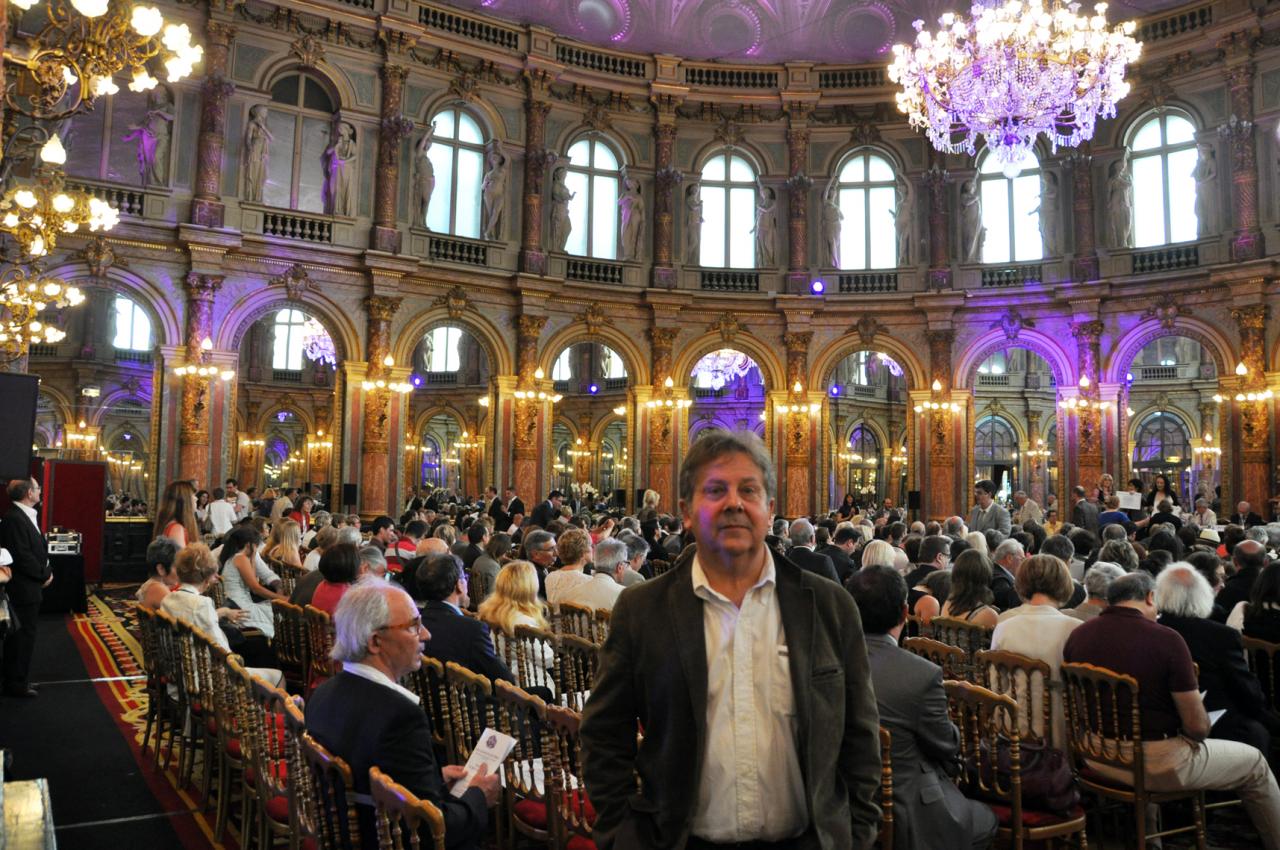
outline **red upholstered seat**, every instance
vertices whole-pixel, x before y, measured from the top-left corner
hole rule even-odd
[[[572,810],[577,817],[584,819],[588,825],[594,824],[596,817],[595,810],[585,792],[579,790],[566,793]]]
[[[239,739],[235,738],[227,739],[226,746],[226,750],[228,754],[234,758],[238,759],[242,758],[242,752]]]
[[[304,836],[301,840],[301,846],[302,850],[320,850],[319,846],[313,838]]]
[[[286,760],[278,760],[273,766],[273,772],[278,780],[283,783],[287,783],[287,777],[288,769]],[[246,766],[244,770],[244,779],[251,787],[256,785],[256,772],[253,766]]]
[[[1064,816],[1054,813],[1024,809],[1021,814],[1024,827],[1034,829],[1052,826],[1084,817],[1085,813],[1082,806],[1076,805],[1068,815]],[[1012,818],[1012,811],[1011,807],[993,802],[990,807],[997,817],[1002,828],[1010,826]]]
[[[288,823],[289,819],[289,801],[286,796],[280,795],[271,798],[266,805],[266,812],[269,818],[278,823]]]
[[[548,816],[545,801],[529,799],[519,800],[514,806],[513,811],[518,820],[534,829],[543,830],[547,828]]]
[[[591,839],[583,836],[575,835],[568,841],[566,846],[567,850],[596,850],[596,843]]]

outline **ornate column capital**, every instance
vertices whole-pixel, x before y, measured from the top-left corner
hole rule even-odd
[[[1074,338],[1079,342],[1095,345],[1097,344],[1103,331],[1104,327],[1103,323],[1099,320],[1091,320],[1080,322],[1073,322],[1070,327],[1071,332]]]
[[[364,307],[370,321],[385,322],[392,321],[402,301],[401,297],[395,296],[371,295],[364,299]]]
[[[184,285],[188,298],[193,301],[203,301],[212,302],[223,283],[225,276],[200,273],[192,271],[185,278]]]
[[[1265,331],[1265,323],[1269,313],[1268,305],[1263,304],[1234,308],[1231,312],[1232,317],[1236,322],[1241,331]]]
[[[391,63],[387,63],[380,67],[380,75],[384,83],[397,87],[403,84],[408,75],[408,68],[399,64]]]

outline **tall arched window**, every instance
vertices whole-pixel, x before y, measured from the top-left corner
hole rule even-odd
[[[462,333],[461,329],[456,327],[443,326],[434,329],[430,332],[426,367],[428,372],[436,373],[447,372],[457,372],[460,368],[459,345]]]
[[[991,479],[996,484],[999,492],[1006,493],[1014,486],[1013,473],[1016,462],[1017,439],[1011,426],[1003,419],[997,416],[988,416],[979,422],[976,429],[974,447],[974,459],[977,475],[981,478]]]
[[[553,366],[552,375],[553,382],[568,381],[572,379],[572,370],[570,362],[570,356],[571,348],[566,348],[557,358]]]
[[[323,187],[325,181],[324,152],[330,143],[335,105],[330,93],[318,80],[301,73],[293,73],[278,80],[272,87],[270,93],[272,104],[268,110],[268,125],[271,135],[268,145],[266,177],[262,198],[266,205],[304,211],[324,212]]]
[[[431,120],[435,127],[433,142],[427,153],[434,170],[435,184],[427,214],[426,226],[434,232],[479,239],[481,228],[481,194],[484,166],[484,138],[479,124],[471,115],[457,107],[449,107],[436,114]]]
[[[602,377],[607,380],[625,378],[627,377],[626,369],[620,356],[614,351],[606,346],[603,350]]]
[[[274,323],[273,361],[272,368],[276,370],[290,370],[297,371],[303,369],[303,357],[306,315],[299,310],[288,308],[279,311],[276,315]]]
[[[152,334],[151,323],[148,316],[138,304],[123,296],[117,296],[115,300],[115,332],[113,342],[115,348],[124,350],[149,351],[152,347]]]
[[[714,155],[702,168],[700,178],[700,196],[703,219],[700,235],[699,265],[705,267],[752,268],[756,266],[754,228],[757,171],[746,158],[729,150]]]
[[[571,228],[565,250],[571,254],[612,260],[617,258],[619,177],[620,159],[610,145],[600,139],[588,138],[575,142],[568,150],[569,163],[565,179],[566,189],[574,195],[568,202],[569,221]]]
[[[1038,209],[1041,196],[1041,180],[1038,160],[1033,153],[1028,153],[1020,163],[1020,169],[1012,179],[1005,175],[1005,166],[994,156],[989,153],[983,157],[979,173],[982,224],[985,230],[981,259],[983,263],[1028,262],[1043,259],[1043,248]]]
[[[843,217],[840,229],[839,268],[849,270],[893,267],[897,266],[895,226],[896,205],[893,167],[885,157],[870,151],[859,151],[849,158],[838,172],[838,207]]]
[[[1186,118],[1170,111],[1153,115],[1137,127],[1130,143],[1133,188],[1134,244],[1138,248],[1194,240],[1198,234],[1195,173],[1198,156],[1195,139],[1196,127]]]
[[[1133,459],[1134,468],[1141,471],[1162,469],[1190,465],[1190,440],[1188,432],[1180,419],[1170,413],[1156,412],[1145,418],[1139,426],[1134,440]]]

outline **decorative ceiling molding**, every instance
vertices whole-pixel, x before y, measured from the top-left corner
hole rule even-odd
[[[725,311],[714,321],[708,325],[707,331],[718,331],[724,343],[731,344],[739,333],[747,331],[747,326],[741,323],[733,311]]]

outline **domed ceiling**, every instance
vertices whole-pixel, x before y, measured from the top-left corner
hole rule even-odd
[[[913,41],[912,21],[922,19],[931,26],[944,11],[968,11],[969,0],[720,0],[444,0],[448,5],[489,14],[514,22],[539,24],[579,41],[640,53],[668,53],[690,59],[769,63],[800,61],[854,64],[888,61],[893,43]],[[1107,17],[1115,23],[1182,5],[1184,0],[1131,0],[1111,3]],[[1081,4],[1091,11],[1093,2]]]

